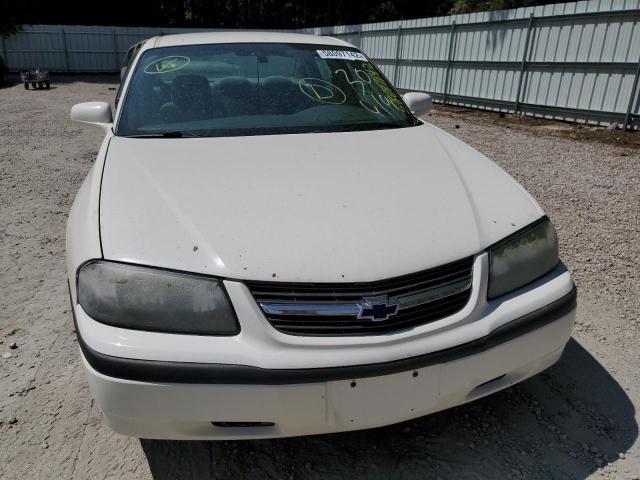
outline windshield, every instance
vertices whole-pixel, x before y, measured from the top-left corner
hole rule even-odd
[[[157,48],[144,52],[136,68],[127,91],[117,129],[117,136],[220,136],[365,130],[414,126],[415,119],[399,96],[375,66],[360,52],[354,49],[318,45],[257,43],[253,44],[212,44]]]

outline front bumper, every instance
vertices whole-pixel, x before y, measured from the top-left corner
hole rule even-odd
[[[422,355],[380,363],[318,368],[276,369],[237,365],[188,362],[173,362],[122,358],[99,353],[86,344],[78,331],[91,390],[111,427],[119,433],[145,438],[170,439],[217,439],[266,438],[316,434],[376,427],[410,419],[474,400],[519,382],[545,369],[559,359],[571,333],[575,315],[576,293],[573,287],[569,293],[546,305],[500,326],[484,336],[463,344]],[[216,426],[211,422],[262,422],[266,426]]]

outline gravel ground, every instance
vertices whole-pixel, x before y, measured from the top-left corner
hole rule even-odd
[[[560,362],[544,373],[517,386],[471,404],[398,425],[368,431],[281,440],[213,443],[141,441],[114,434],[101,422],[101,413],[90,397],[82,371],[69,308],[64,269],[64,234],[67,211],[96,153],[100,134],[68,122],[69,107],[79,101],[113,99],[116,77],[57,78],[51,91],[25,91],[20,85],[0,90],[0,359],[0,475],[3,479],[86,478],[224,478],[442,478],[477,478],[578,479],[590,477],[640,479],[640,456],[636,407],[640,402],[638,383],[640,310],[639,174],[640,152],[630,134],[582,129],[579,142],[572,138],[578,128],[559,123],[534,121],[438,107],[427,119],[484,152],[517,178],[538,199],[558,228],[563,256],[579,287],[579,314],[575,334]]]

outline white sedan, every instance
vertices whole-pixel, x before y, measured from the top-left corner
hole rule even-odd
[[[71,119],[103,129],[105,137],[96,160],[73,204],[67,227],[67,263],[72,312],[91,391],[113,430],[131,436],[162,439],[232,439],[294,436],[368,428],[399,422],[478,399],[539,373],[559,359],[572,331],[576,302],[575,286],[559,257],[555,229],[538,204],[517,182],[477,151],[418,117],[432,107],[429,95],[413,92],[400,97],[374,64],[354,46],[333,38],[277,33],[201,33],[153,38],[139,45],[132,54],[119,91],[115,116],[107,103],[91,102],[73,106]]]

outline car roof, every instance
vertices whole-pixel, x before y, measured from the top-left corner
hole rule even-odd
[[[353,47],[353,45],[333,37],[288,33],[283,33],[260,31],[236,31],[234,32],[205,32],[178,34],[154,37],[146,44],[144,49],[184,45],[228,43],[288,43],[311,44],[347,47]]]

